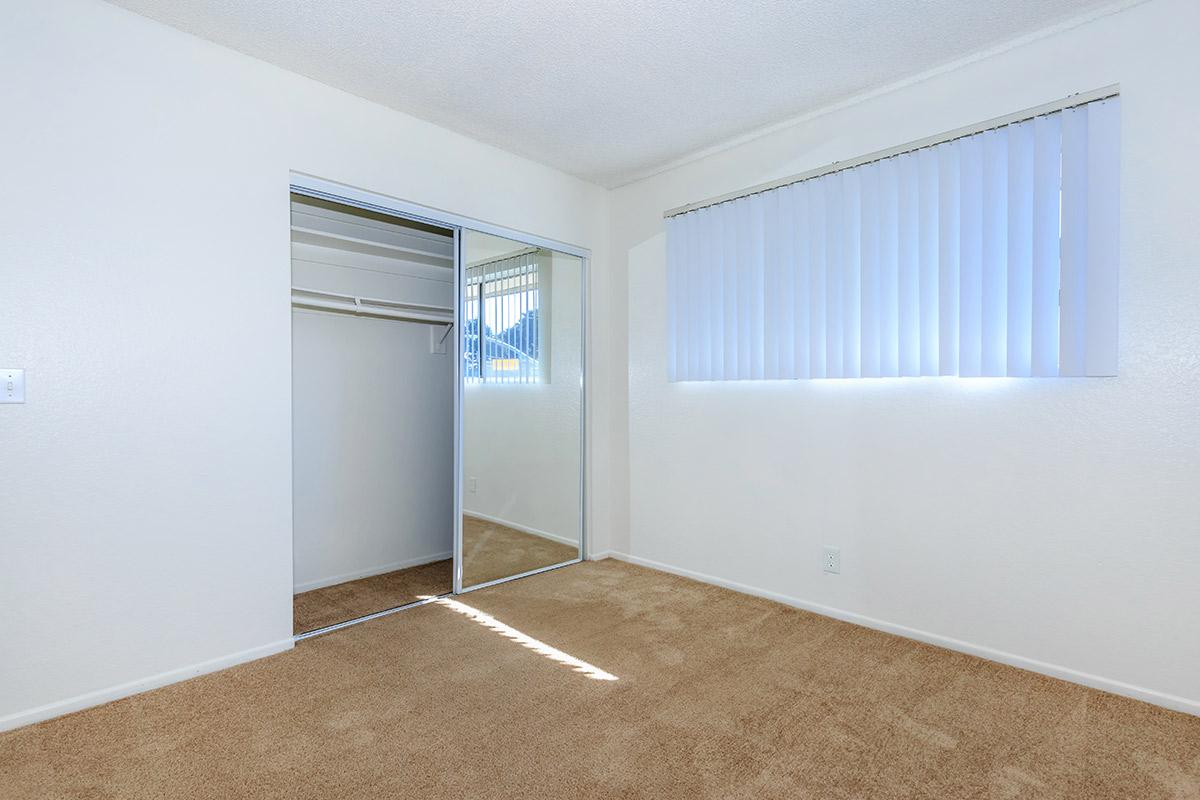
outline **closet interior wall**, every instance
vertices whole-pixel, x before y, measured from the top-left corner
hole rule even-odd
[[[296,594],[446,560],[444,592],[448,592],[454,528],[453,362],[454,246],[451,232],[295,195],[292,199],[294,515],[294,590]],[[389,605],[399,605],[415,598],[397,597]]]

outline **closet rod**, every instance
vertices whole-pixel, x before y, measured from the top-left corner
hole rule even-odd
[[[332,311],[367,316],[453,326],[453,311],[451,307],[425,304],[407,303],[341,294],[297,287],[293,287],[291,300],[292,306],[324,311]]]

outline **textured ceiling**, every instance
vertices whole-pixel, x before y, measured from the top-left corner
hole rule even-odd
[[[115,0],[116,4],[309,77],[610,187],[697,150],[926,70],[1103,5],[1095,0],[574,0],[475,0],[425,0],[419,3],[396,0]]]

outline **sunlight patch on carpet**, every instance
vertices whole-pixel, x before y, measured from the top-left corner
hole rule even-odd
[[[458,613],[503,636],[557,663],[567,666],[591,679],[605,681],[617,681],[618,677],[582,660],[576,658],[520,631],[475,608],[455,600],[443,597],[432,600],[435,604],[440,605]]]

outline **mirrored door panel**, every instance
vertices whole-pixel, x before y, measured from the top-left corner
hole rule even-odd
[[[581,556],[582,535],[583,315],[583,260],[577,257],[466,229],[461,240],[463,273],[460,277],[462,334],[462,454],[461,587],[466,589],[576,560]]]

